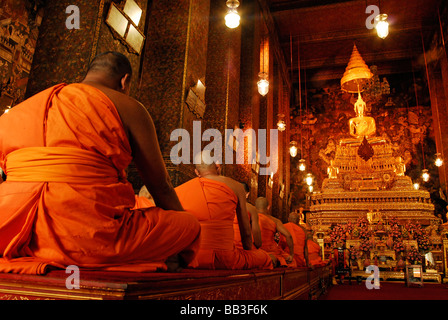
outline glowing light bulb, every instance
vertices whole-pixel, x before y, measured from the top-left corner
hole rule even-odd
[[[304,159],[300,159],[299,162],[299,163],[298,167],[300,171],[304,171],[306,170],[306,166],[305,161]]]
[[[225,23],[227,27],[233,29],[239,26],[240,22],[240,17],[236,9],[231,7],[225,17]]]
[[[260,95],[265,96],[269,91],[269,82],[267,79],[267,74],[263,72],[260,72],[259,75],[260,79],[257,83],[258,91]]]
[[[308,173],[305,179],[307,185],[310,186],[312,185],[313,181],[313,177],[311,173]]]
[[[298,151],[297,142],[295,141],[291,141],[289,150],[290,152],[291,157],[296,157],[298,153]]]
[[[428,182],[430,177],[429,173],[427,169],[424,169],[422,172],[422,178],[424,182]]]
[[[443,158],[442,158],[440,153],[436,153],[436,157],[435,164],[438,168],[439,167],[443,165]]]
[[[384,39],[388,36],[389,32],[389,24],[387,21],[387,14],[379,14],[379,15],[375,17],[375,19],[377,22],[376,26],[377,34],[380,38]]]

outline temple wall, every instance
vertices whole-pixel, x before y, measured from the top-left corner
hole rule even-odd
[[[3,0],[0,9],[0,115],[8,107],[13,106],[23,101],[28,82],[39,33],[39,28],[41,24],[44,13],[43,5],[40,1],[10,0]]]
[[[165,0],[135,1],[143,11],[138,28],[147,36],[141,54],[131,53],[121,41],[115,37],[105,21],[112,2],[120,6],[124,1],[99,0],[95,1],[76,0],[72,1],[47,1],[42,9],[44,13],[39,32],[32,31],[36,39],[34,58],[26,91],[28,97],[61,82],[70,83],[82,81],[89,64],[96,54],[109,50],[123,53],[130,59],[134,73],[131,85],[131,95],[143,103],[150,113],[155,123],[160,145],[168,171],[175,186],[195,177],[192,164],[173,165],[169,154],[178,141],[170,141],[171,133],[176,129],[186,129],[193,140],[193,123],[200,121],[202,134],[208,128],[218,129],[222,133],[223,151],[225,141],[224,130],[229,129],[268,129],[275,129],[279,113],[285,114],[285,120],[289,122],[289,78],[276,37],[275,26],[263,1],[249,0],[242,2],[240,9],[243,13],[240,27],[233,29],[226,28],[223,17],[227,11],[225,1],[193,0],[171,1]],[[289,192],[289,130],[279,134],[278,155],[272,155],[272,160],[277,168],[271,184],[268,176],[259,175],[259,165],[250,165],[246,154],[246,164],[223,166],[224,174],[251,185],[250,201],[254,201],[259,196],[266,196],[272,204],[273,214],[282,218],[287,217]],[[268,95],[263,97],[258,94],[256,84],[260,70],[260,46],[261,36],[267,37],[269,44],[269,75],[270,87]],[[197,85],[199,79],[205,86],[204,111],[190,103],[189,91]],[[65,9],[70,5],[76,5],[80,12],[80,29],[67,29],[65,23],[68,16]],[[128,177],[137,192],[142,183],[134,164],[128,168]],[[236,149],[231,155],[236,163]],[[204,140],[202,147],[210,143]],[[267,151],[271,147],[268,140]],[[247,153],[247,141],[245,147]]]

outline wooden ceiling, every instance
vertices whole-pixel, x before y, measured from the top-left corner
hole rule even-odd
[[[292,83],[298,83],[298,75],[299,57],[302,78],[306,72],[307,78],[317,83],[341,78],[349,60],[354,43],[368,66],[376,65],[380,75],[403,73],[409,72],[417,66],[423,53],[422,37],[427,48],[434,34],[439,28],[438,10],[444,4],[444,0],[351,0],[347,1],[335,0],[268,0],[268,5],[274,21],[285,60],[290,72],[292,67]],[[387,13],[390,25],[388,38],[382,39],[378,37],[375,30],[369,30],[366,26],[366,20],[371,13],[366,13],[366,5],[377,5],[382,13]]]

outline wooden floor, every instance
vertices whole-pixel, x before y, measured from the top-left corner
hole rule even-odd
[[[253,270],[248,271],[208,270],[184,270],[179,273],[141,273],[107,272],[80,270],[80,277],[79,288],[68,289],[66,283],[68,275],[64,270],[51,271],[46,276],[7,274],[0,274],[0,300],[50,299],[75,300],[142,300],[147,299],[170,300],[297,300],[305,300],[316,299],[323,294],[331,283],[331,270],[328,266],[313,269],[301,268],[291,269],[279,268],[271,271]]]

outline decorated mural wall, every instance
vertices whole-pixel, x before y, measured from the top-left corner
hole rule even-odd
[[[41,23],[43,15],[43,0],[2,0],[0,8],[0,113],[9,106],[12,106],[22,101],[24,97],[28,81],[39,32],[39,27]]]

